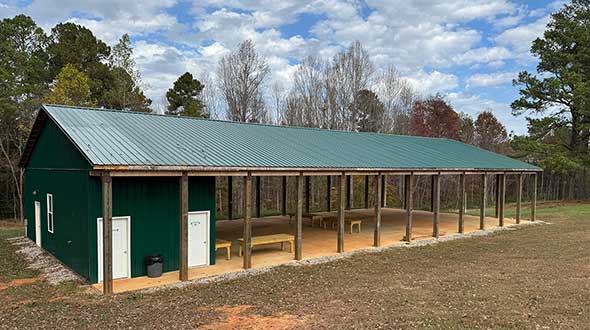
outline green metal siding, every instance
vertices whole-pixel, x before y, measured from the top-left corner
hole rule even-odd
[[[178,270],[179,234],[179,179],[170,177],[140,177],[134,178],[114,177],[113,182],[113,216],[131,216],[131,277],[146,276],[144,261],[145,256],[153,254],[164,254],[164,271]],[[211,265],[215,262],[214,242],[215,238],[215,180],[211,177],[190,177],[189,182],[189,211],[209,210],[211,214],[210,222],[211,236],[211,248],[210,255]],[[101,200],[102,196],[100,178],[92,177],[89,198],[90,216],[87,221],[90,227],[88,239],[90,252],[91,283],[97,282],[97,246],[96,219],[101,217]]]
[[[35,168],[42,169],[89,169],[92,167],[80,152],[72,143],[68,138],[52,120],[46,120],[43,128],[38,138],[27,165],[27,169]]]
[[[87,207],[89,163],[68,139],[54,122],[46,120],[38,138],[25,172],[25,216],[27,220],[27,235],[31,240],[36,241],[34,201],[39,201],[41,208],[41,219],[42,247],[55,256],[65,264],[85,278],[89,278],[87,234],[88,229],[87,224],[88,212]],[[47,232],[47,204],[46,193],[52,194],[54,202],[54,233]]]
[[[80,275],[88,279],[89,275],[88,258],[89,251],[87,243],[88,228],[87,224],[88,212],[86,200],[88,193],[88,171],[58,170],[47,170],[27,169],[26,174],[25,192],[26,214],[28,221],[27,233],[30,239],[35,241],[35,225],[34,202],[39,200],[41,208],[41,219],[42,247]],[[53,195],[54,221],[54,232],[50,233],[47,229],[47,206],[46,195],[49,193]],[[36,195],[32,195],[35,190]]]

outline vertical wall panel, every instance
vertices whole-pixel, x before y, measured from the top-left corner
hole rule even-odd
[[[144,257],[154,254],[162,254],[164,258],[164,272],[177,270],[179,266],[179,226],[178,222],[179,214],[179,185],[177,177],[113,177],[113,217],[122,216],[131,216],[131,261],[132,277],[145,276],[146,272],[144,264]],[[189,212],[207,210],[211,211],[210,234],[210,263],[215,264],[215,177],[189,177]],[[95,186],[100,183],[98,178],[91,178],[92,184],[89,202],[91,206],[91,214],[88,220],[90,225],[90,233],[89,238],[93,250],[96,251],[96,218],[100,216],[100,207],[101,193]],[[96,272],[97,264],[96,253],[90,253],[91,281],[96,282]]]

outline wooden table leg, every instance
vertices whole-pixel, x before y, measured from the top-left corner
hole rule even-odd
[[[241,257],[243,253],[242,249],[243,250],[242,244],[240,244],[239,247],[239,251],[238,255]]]
[[[293,241],[289,241],[290,245],[290,251],[288,252],[292,253],[293,251],[293,246],[294,242]]]
[[[227,260],[229,260],[231,259],[231,248],[229,245],[227,248],[226,246]]]

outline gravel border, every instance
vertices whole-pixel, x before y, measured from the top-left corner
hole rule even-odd
[[[7,239],[8,242],[17,248],[16,252],[24,258],[28,264],[29,268],[37,270],[41,273],[40,277],[49,283],[55,285],[67,281],[85,281],[80,276],[60,262],[60,261],[37,245],[27,237],[21,236]]]
[[[410,248],[426,246],[459,239],[486,236],[497,232],[508,231],[514,231],[526,226],[534,226],[552,223],[538,220],[537,221],[518,224],[513,224],[502,227],[496,227],[489,229],[479,230],[464,234],[455,233],[443,236],[437,239],[433,238],[423,239],[409,243],[401,242],[381,247],[369,247],[356,250],[328,256],[307,259],[298,261],[294,260],[290,262],[274,265],[257,268],[236,271],[182,282],[162,285],[150,288],[136,290],[135,292],[148,293],[175,288],[183,288],[195,285],[221,282],[228,281],[242,277],[265,273],[270,271],[277,267],[284,266],[296,267],[300,266],[309,265],[321,264],[341,259],[348,258],[361,253],[377,253],[396,248]]]

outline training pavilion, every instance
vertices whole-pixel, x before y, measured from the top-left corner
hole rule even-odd
[[[238,245],[242,255],[240,267],[252,268],[253,243],[258,235],[251,230],[260,218],[260,178],[270,176],[281,177],[281,216],[267,223],[261,230],[287,232],[294,240],[276,240],[281,243],[294,243],[293,258],[297,260],[319,255],[312,252],[327,240],[335,253],[344,253],[348,241],[363,234],[352,234],[352,220],[363,218],[365,227],[370,223],[370,245],[377,247],[397,241],[411,242],[414,238],[414,226],[417,214],[431,224],[429,236],[440,236],[440,196],[442,176],[458,175],[461,194],[455,225],[458,233],[465,232],[465,188],[467,176],[478,176],[481,192],[480,211],[475,231],[486,227],[486,187],[489,176],[494,176],[497,226],[505,226],[506,176],[513,175],[516,180],[516,223],[521,222],[521,205],[524,175],[532,175],[531,221],[535,221],[537,166],[449,139],[338,131],[323,129],[263,125],[78,107],[43,105],[31,133],[21,164],[25,171],[25,200],[28,237],[108,294],[113,292],[113,282],[146,277],[144,258],[155,253],[164,255],[164,272],[175,281],[190,280],[189,271],[193,267],[207,276],[207,269],[229,265],[216,272],[235,270],[235,261],[215,256],[216,250],[227,247],[227,258]],[[215,183],[217,177],[227,177],[230,202],[234,194],[232,180],[243,180],[243,205],[228,205],[230,217],[233,209],[240,206],[243,216],[225,234],[216,220]],[[310,177],[327,176],[327,209],[317,213],[309,211]],[[413,209],[413,188],[416,176],[430,176],[432,206],[428,213]],[[395,210],[385,207],[385,186],[387,176],[401,176],[403,184],[403,208]],[[358,214],[349,213],[353,176],[365,176],[365,206]],[[388,220],[386,214],[403,222],[403,235],[395,237],[381,230]],[[287,209],[287,177],[294,177],[296,206],[292,211]],[[309,238],[309,257],[303,254],[304,234]],[[330,208],[334,185],[336,208]],[[305,218],[313,226],[317,219],[318,227],[302,226]]]

